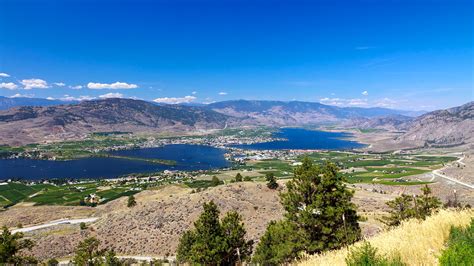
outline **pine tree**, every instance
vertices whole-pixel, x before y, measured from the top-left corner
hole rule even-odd
[[[106,250],[99,250],[100,241],[93,237],[89,237],[84,240],[77,245],[75,252],[75,256],[72,262],[76,265],[94,266],[103,264],[103,257],[106,251]]]
[[[180,240],[177,251],[177,259],[181,262],[187,262],[192,264],[209,265],[232,265],[239,261],[243,261],[250,256],[252,248],[252,242],[244,240],[246,232],[240,215],[235,212],[228,212],[221,222],[219,219],[219,211],[215,203],[212,201],[204,204],[204,210],[198,219],[194,224],[194,228],[184,233]]]
[[[312,254],[326,250],[335,249],[354,242],[358,240],[361,235],[361,231],[357,221],[356,206],[350,201],[354,193],[345,187],[344,180],[342,176],[338,174],[338,168],[333,164],[328,162],[324,166],[320,167],[313,164],[309,158],[305,158],[302,165],[295,169],[295,175],[293,179],[287,183],[287,192],[281,195],[282,203],[286,211],[285,217],[303,231],[307,238],[308,244],[305,248],[305,252]]]
[[[267,228],[265,233],[261,238],[252,260],[256,263],[269,266],[285,264],[291,262],[294,258],[298,257],[299,252],[304,249],[304,248],[307,243],[304,233],[300,230],[292,223],[291,223],[286,220],[276,222],[271,221]]]
[[[442,204],[440,200],[436,197],[431,195],[431,190],[426,184],[425,186],[421,188],[422,194],[416,197],[416,205],[417,217],[421,219],[426,219],[426,217],[430,216],[433,212],[440,208]]]
[[[278,183],[276,181],[275,175],[272,173],[267,173],[266,175],[267,187],[271,189],[275,189],[278,188]]]
[[[21,233],[16,233],[12,234],[8,229],[8,228],[4,226],[3,231],[0,235],[0,264],[13,264],[18,265],[23,264],[27,264],[30,262],[34,261],[34,258],[22,257],[18,256],[18,253],[22,250],[26,249],[30,249],[35,245],[32,241],[28,239],[23,239],[24,235]]]
[[[389,212],[389,216],[383,217],[381,221],[390,226],[399,226],[402,221],[410,218],[415,217],[414,200],[411,196],[404,194],[401,195],[393,200],[386,203],[391,210]]]

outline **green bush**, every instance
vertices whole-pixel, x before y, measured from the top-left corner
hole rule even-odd
[[[364,242],[362,246],[351,249],[346,259],[347,266],[401,266],[405,265],[401,260],[399,256],[395,256],[394,258],[387,258],[378,254],[377,253],[377,248],[371,246],[369,242]]]
[[[474,219],[472,219],[469,227],[464,229],[460,228],[452,227],[450,233],[448,243],[448,247],[443,251],[439,260],[441,265],[474,265]]]

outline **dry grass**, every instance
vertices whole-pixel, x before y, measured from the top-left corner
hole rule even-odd
[[[438,265],[438,258],[448,238],[451,226],[460,226],[464,227],[469,225],[471,219],[474,218],[474,210],[457,211],[451,210],[443,210],[438,213],[421,222],[414,220],[407,221],[400,226],[394,229],[380,234],[367,240],[372,245],[377,248],[380,254],[390,257],[397,253],[403,261],[409,265]],[[347,249],[343,249],[312,256],[311,256],[299,262],[298,265],[345,265],[345,259],[347,255]],[[360,242],[353,245],[360,245]]]

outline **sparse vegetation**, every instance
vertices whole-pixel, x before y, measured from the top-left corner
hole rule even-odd
[[[398,226],[403,221],[412,218],[425,219],[435,211],[441,207],[441,201],[437,198],[431,195],[431,190],[426,184],[422,189],[422,195],[411,196],[404,194],[398,197],[393,200],[386,203],[390,208],[390,216],[383,217],[382,221],[386,224],[390,226]]]

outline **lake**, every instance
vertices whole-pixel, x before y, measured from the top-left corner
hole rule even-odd
[[[204,170],[227,167],[231,164],[224,157],[225,150],[201,145],[176,144],[155,148],[149,148],[130,150],[115,151],[111,153],[116,155],[174,160],[178,163],[172,166],[152,163],[144,161],[110,158],[89,158],[66,161],[57,161],[22,159],[0,159],[0,179],[17,178],[33,180],[51,178],[110,178],[133,173],[141,173],[154,172],[166,170],[184,170],[188,171],[197,170]]]
[[[66,161],[57,161],[22,159],[0,159],[0,179],[18,178],[32,180],[52,178],[111,178],[134,173],[146,173],[167,170],[182,170],[186,171],[199,170],[205,170],[228,167],[230,163],[224,158],[225,150],[203,145],[176,144],[155,148],[149,148],[115,151],[109,153],[115,155],[133,157],[173,160],[178,163],[172,166],[152,163],[146,161],[111,158],[89,158]],[[246,149],[267,150],[292,149],[315,149],[342,150],[362,147],[362,144],[345,139],[351,134],[307,130],[296,128],[284,128],[274,134],[274,137],[287,139],[287,141],[278,141],[235,146]]]
[[[349,140],[346,138],[351,137],[351,133],[335,132],[330,132],[310,130],[299,128],[283,128],[273,134],[273,137],[288,139],[284,141],[278,141],[241,145],[233,145],[236,147],[245,149],[264,150],[300,149],[313,149],[336,150],[345,150],[364,147],[364,144]]]

